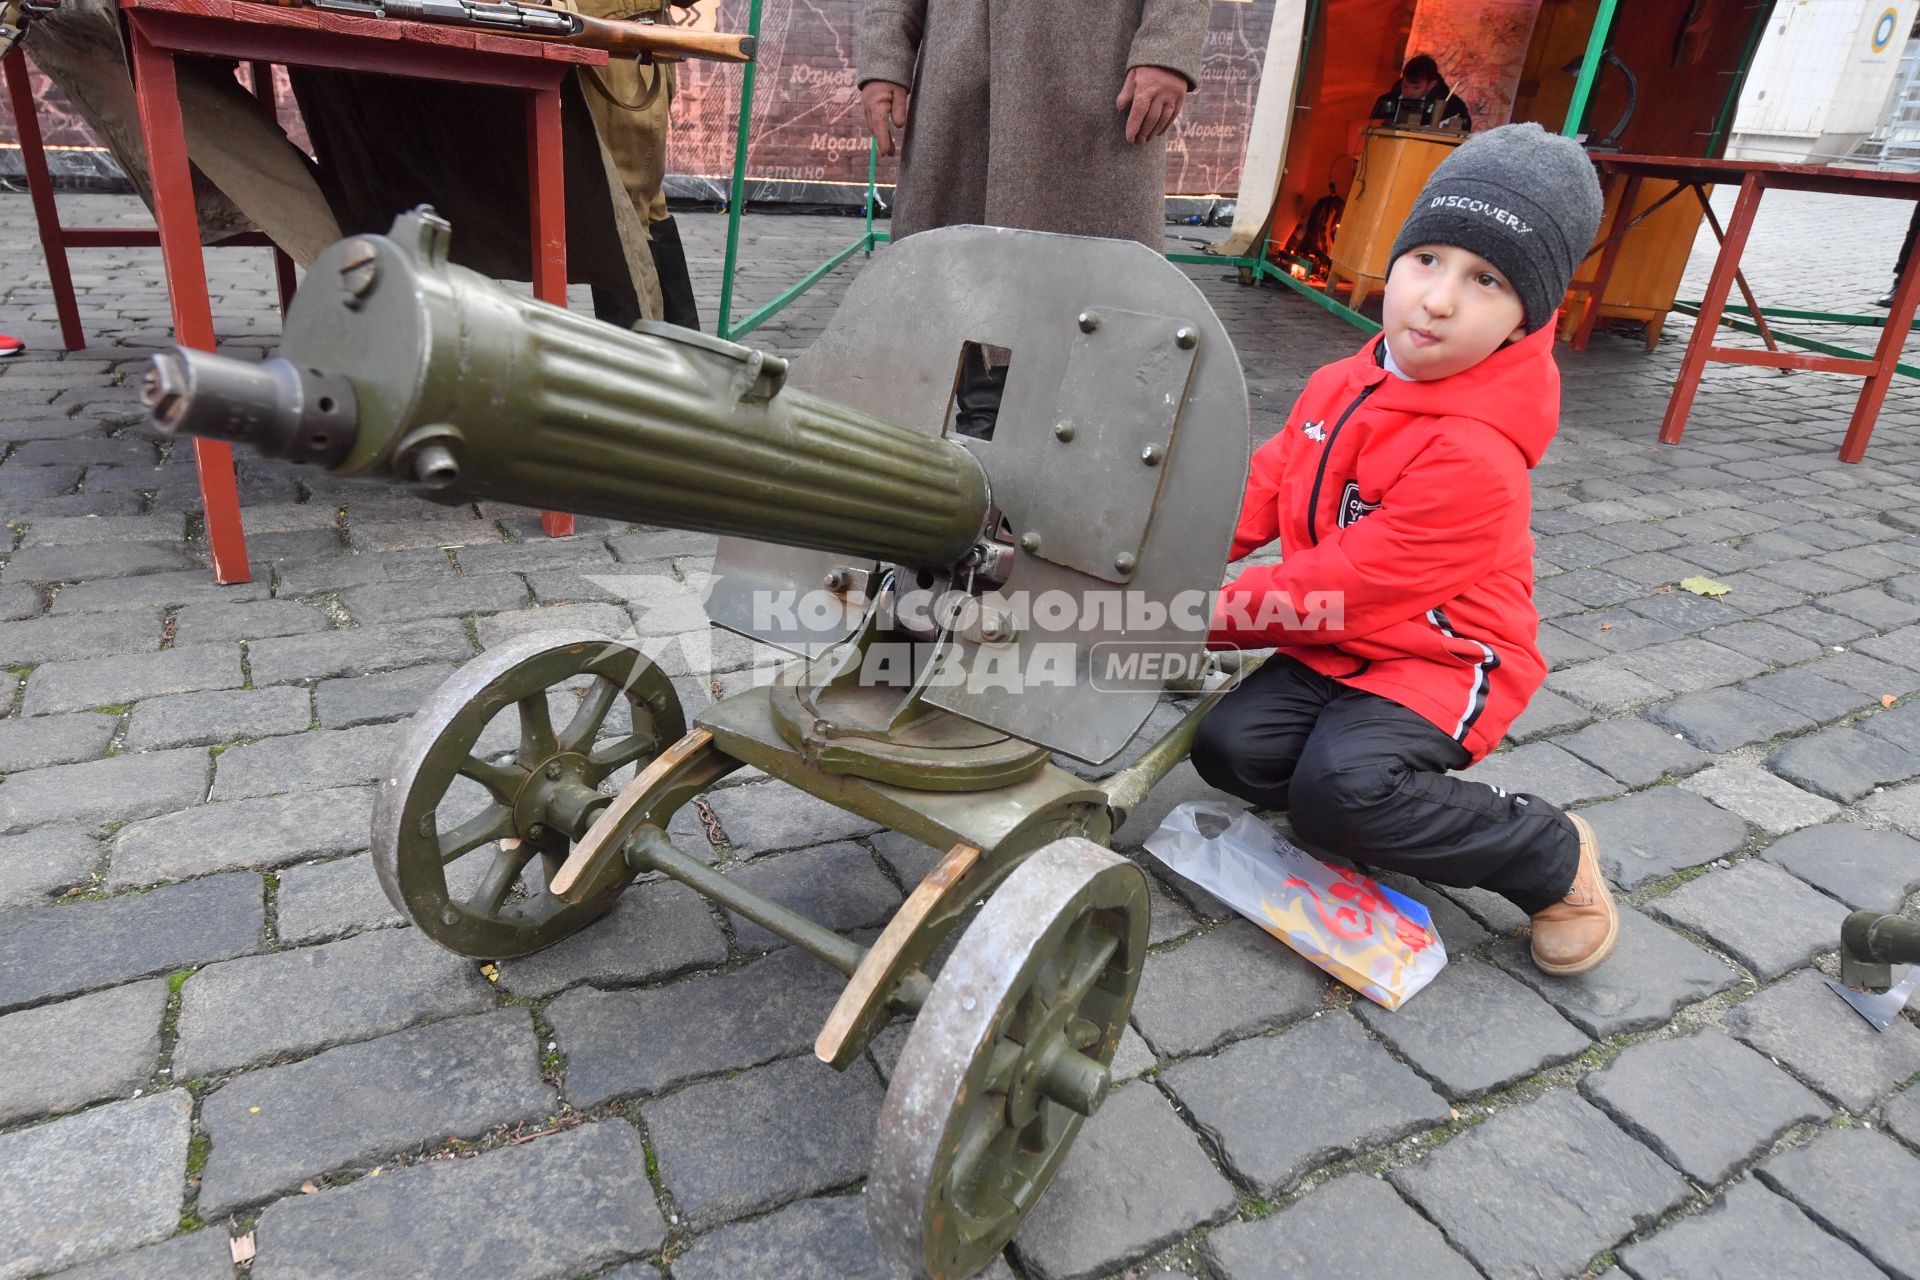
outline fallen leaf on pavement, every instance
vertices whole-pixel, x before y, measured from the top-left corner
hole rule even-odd
[[[255,1234],[250,1232],[242,1236],[234,1238],[230,1241],[230,1251],[233,1263],[237,1265],[245,1265],[255,1258]]]
[[[1881,696],[1880,703],[1883,709],[1890,708],[1894,705],[1897,700],[1894,695],[1887,694]]]
[[[1724,584],[1702,576],[1696,576],[1681,580],[1679,586],[1683,589],[1697,595],[1712,597],[1724,596],[1730,592],[1731,588]]]

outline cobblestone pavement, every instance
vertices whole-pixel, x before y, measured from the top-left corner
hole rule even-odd
[[[808,1053],[836,976],[667,883],[638,886],[605,922],[548,953],[485,974],[405,927],[376,887],[365,850],[370,785],[411,709],[454,665],[543,623],[623,631],[631,618],[582,580],[598,570],[678,580],[702,567],[705,541],[587,520],[572,541],[547,542],[524,511],[443,508],[248,464],[242,482],[255,581],[210,585],[189,453],[140,429],[132,377],[169,322],[155,254],[115,250],[76,255],[91,348],[59,353],[25,197],[0,197],[0,327],[34,343],[0,378],[0,962],[0,1276],[230,1278],[229,1236],[252,1235],[255,1277],[846,1277],[896,1274],[874,1256],[858,1192],[899,1028],[842,1076]],[[1395,1015],[1358,1001],[1198,891],[1157,877],[1150,958],[1115,1090],[996,1276],[1204,1275],[1662,1276],[1920,1274],[1920,1028],[1909,1017],[1877,1035],[1823,987],[1846,909],[1893,906],[1920,881],[1920,397],[1896,387],[1864,465],[1836,463],[1851,380],[1715,368],[1681,447],[1653,442],[1687,322],[1650,357],[1630,334],[1567,355],[1564,426],[1534,484],[1548,686],[1477,776],[1578,807],[1593,821],[1626,904],[1619,954],[1587,981],[1544,980],[1528,965],[1515,911],[1485,894],[1405,887],[1433,906],[1453,960],[1433,987]],[[928,852],[759,779],[718,788],[680,843],[855,932],[878,925],[928,864]],[[1906,210],[1783,197],[1762,215],[1750,271],[1764,298],[1858,309],[1882,289]],[[1192,269],[1240,345],[1262,438],[1274,430],[1308,368],[1351,349],[1355,333],[1284,290],[1241,290],[1219,268]],[[753,219],[741,301],[764,300],[856,231],[847,219]],[[210,254],[215,313],[229,350],[270,349],[278,327],[263,253]],[[754,339],[792,354],[816,335],[855,267],[844,268]],[[1120,835],[1127,850],[1198,783],[1183,767]],[[721,221],[684,218],[711,313]],[[66,199],[74,221],[138,221],[131,199]],[[1716,600],[1674,586],[1700,573],[1732,588]]]

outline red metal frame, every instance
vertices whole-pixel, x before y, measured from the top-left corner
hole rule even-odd
[[[1665,178],[1692,186],[1705,209],[1704,185],[1739,181],[1734,210],[1724,230],[1709,207],[1705,215],[1721,244],[1658,436],[1662,443],[1676,444],[1681,440],[1705,365],[1710,362],[1848,374],[1865,379],[1838,455],[1843,462],[1859,462],[1863,456],[1920,299],[1920,244],[1905,265],[1873,358],[1863,359],[1791,353],[1778,349],[1758,305],[1738,268],[1764,191],[1775,189],[1920,201],[1920,175],[1741,161],[1601,154],[1593,158],[1602,170],[1627,176],[1621,209],[1629,209],[1642,177]],[[1715,341],[1729,293],[1737,283],[1768,348],[1764,351],[1720,346]],[[1595,279],[1593,296],[1575,345],[1585,345],[1619,242],[1609,242]]]
[[[454,29],[225,0],[122,0],[140,120],[151,176],[156,230],[61,227],[24,65],[19,56],[6,58],[5,69],[65,344],[70,350],[85,345],[65,254],[69,248],[159,246],[165,266],[176,339],[183,345],[212,351],[215,339],[174,66],[178,53],[226,57],[252,62],[256,91],[270,95],[270,65],[298,65],[500,86],[526,91],[534,295],[554,305],[566,306],[565,205],[559,86],[573,66],[605,64],[603,51]],[[223,584],[250,579],[231,451],[225,444],[194,441],[214,578]],[[293,289],[292,263],[276,250],[276,272],[283,308]],[[572,516],[543,512],[543,529],[554,537],[573,532]],[[271,243],[251,235],[221,243]]]

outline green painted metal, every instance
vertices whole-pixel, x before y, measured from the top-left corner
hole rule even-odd
[[[743,318],[729,329],[730,338],[738,339],[753,331],[857,252],[871,253],[872,242],[869,236],[851,242],[771,301]]]
[[[1610,32],[1618,0],[1600,0],[1567,114],[1560,132],[1564,136],[1575,137],[1580,131]]]
[[[1870,361],[1876,357],[1871,353],[1858,351],[1788,332],[1769,326],[1770,335],[1776,340],[1825,354]],[[1759,335],[1761,329],[1748,321],[1729,318],[1723,315],[1721,325],[1743,332]],[[1920,368],[1903,363],[1896,363],[1893,371],[1902,376],[1920,379]],[[1698,317],[1700,307],[1695,303],[1675,301],[1674,310]],[[1768,315],[1777,314],[1769,309]]]
[[[1719,158],[1724,152],[1726,135],[1734,116],[1737,105],[1758,46],[1771,15],[1773,5],[1769,2],[1754,5],[1755,13],[1738,68],[1733,76],[1717,117],[1705,154],[1706,158]]]
[[[722,289],[715,333],[723,339],[733,337],[737,332],[732,326],[732,307],[734,280],[738,254],[739,225],[744,198],[752,106],[755,88],[757,61],[748,61],[743,67],[733,168],[729,191],[727,232],[723,265]],[[748,34],[758,43],[763,0],[751,0],[748,22]]]
[[[1861,327],[1883,329],[1888,321],[1887,314],[1868,314],[1838,313],[1768,306],[1763,315],[1770,320],[1776,318],[1799,319]],[[1727,304],[1722,311],[1744,315],[1752,315],[1751,309],[1743,304]],[[1676,300],[1675,309],[1692,308],[1695,315],[1701,300]],[[1915,319],[1909,327],[1920,331],[1920,319]]]

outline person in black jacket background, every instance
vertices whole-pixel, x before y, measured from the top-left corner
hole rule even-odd
[[[1413,124],[1431,127],[1458,127],[1463,133],[1471,130],[1471,116],[1464,101],[1452,93],[1441,75],[1436,61],[1424,52],[1408,60],[1398,81],[1377,99],[1369,117],[1375,122]],[[1412,115],[1408,109],[1417,110],[1418,115]]]

